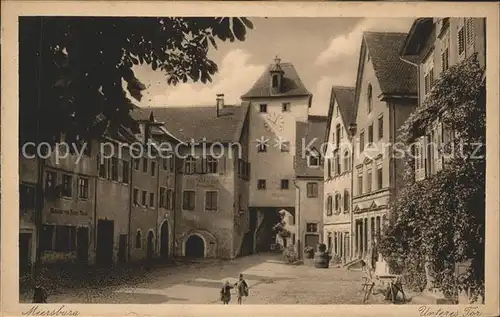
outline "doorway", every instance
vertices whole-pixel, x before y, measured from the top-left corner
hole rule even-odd
[[[99,265],[100,264],[108,265],[113,263],[113,255],[114,233],[114,221],[110,220],[106,220],[98,219],[97,236],[96,261]]]
[[[305,237],[305,245],[306,247],[309,246],[313,248],[314,249],[316,249],[317,245],[319,242],[319,235],[315,234],[306,234]]]
[[[30,246],[32,237],[32,233],[20,233],[19,236],[19,263],[20,273],[24,273],[29,271],[30,263]]]
[[[200,236],[196,235],[191,235],[187,240],[185,244],[185,255],[186,257],[195,258],[204,258],[205,256],[205,244],[203,240]]]
[[[163,259],[167,260],[169,257],[169,231],[168,222],[164,221],[161,227],[160,247],[160,254]]]
[[[88,227],[78,227],[77,232],[77,261],[80,263],[88,263],[89,238],[89,231]]]
[[[126,262],[127,258],[127,244],[128,236],[125,234],[120,234],[119,237],[119,242],[118,257],[118,261],[122,263]]]
[[[147,243],[147,259],[150,260],[153,258],[154,254],[154,235],[152,231],[150,231],[148,232]]]

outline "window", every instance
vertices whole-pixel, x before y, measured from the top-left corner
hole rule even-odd
[[[339,153],[337,150],[334,155],[335,172],[336,175],[339,175],[341,172],[341,164],[340,160]]]
[[[318,224],[316,223],[308,223],[307,222],[306,227],[307,232],[314,233],[318,232]]]
[[[449,67],[449,53],[450,39],[449,32],[446,33],[441,40],[441,68],[442,72],[446,71]]]
[[[373,124],[371,124],[368,128],[368,146],[371,146],[373,143]]]
[[[259,109],[260,112],[262,113],[266,113],[267,111],[267,104],[260,104]]]
[[[333,207],[332,205],[333,203],[333,199],[331,195],[328,195],[326,205],[326,212],[327,216],[328,216],[332,215],[333,211]]]
[[[194,210],[195,208],[195,191],[184,191],[183,194],[183,210]]]
[[[166,208],[166,188],[162,187],[160,187],[159,207],[162,208]]]
[[[51,225],[42,225],[40,245],[41,250],[44,251],[50,251],[54,250],[53,243],[54,236],[55,226]]]
[[[156,173],[156,163],[155,161],[151,161],[151,176],[153,176],[154,177]]]
[[[345,151],[344,154],[343,158],[344,160],[344,171],[349,171],[351,169],[350,162],[350,155],[348,151]]]
[[[111,160],[111,179],[114,181],[118,181],[118,158],[114,157],[112,157]]]
[[[134,205],[139,205],[139,189],[134,188],[133,193],[133,201]]]
[[[217,173],[218,164],[217,159],[211,156],[210,156],[205,160],[206,166],[206,172],[210,174],[214,174]]]
[[[173,155],[171,155],[173,156],[169,158],[169,166],[170,172],[173,172],[175,167],[175,159]]]
[[[130,183],[129,182],[130,177],[129,174],[129,162],[124,160],[122,162],[122,182],[126,184]]]
[[[266,188],[266,180],[262,179],[259,179],[257,183],[257,189],[261,190],[265,190]]]
[[[475,37],[474,22],[473,18],[467,18],[466,21],[466,41],[468,46],[474,46],[475,41]]]
[[[318,183],[314,182],[308,182],[306,186],[307,186],[307,197],[310,198],[314,198],[318,197]]]
[[[428,56],[426,62],[425,60],[423,68],[424,76],[424,94],[427,95],[431,90],[433,86],[434,82],[434,66],[433,55],[433,51],[431,51]]]
[[[149,206],[152,208],[154,208],[155,204],[155,197],[154,193],[150,193],[149,196]]]
[[[340,207],[341,201],[341,195],[338,193],[336,193],[335,196],[335,209],[336,213],[339,213],[340,211],[341,205]]]
[[[326,169],[327,173],[327,177],[328,179],[332,177],[331,169],[332,167],[331,159],[327,158],[329,159],[326,159],[327,163],[327,167]]]
[[[175,209],[174,208],[174,193],[172,189],[168,189],[166,192],[166,209],[171,210]]]
[[[142,237],[140,229],[139,231],[138,229],[136,234],[135,241],[135,248],[137,249],[141,249],[142,247]]]
[[[377,168],[377,189],[381,189],[383,185],[383,170],[382,165],[379,165]]]
[[[84,199],[88,199],[89,191],[89,179],[85,178],[79,178],[79,198]]]
[[[20,185],[19,192],[20,190],[19,196],[20,194],[20,209],[35,209],[35,186],[26,185],[22,184],[24,185]]]
[[[194,157],[190,156],[189,156],[185,159],[184,166],[184,172],[187,174],[194,174],[195,172],[195,167],[196,165]]]
[[[143,158],[143,172],[146,173],[147,173],[148,169],[148,162],[147,158]]]
[[[168,159],[166,158],[162,158],[162,166],[163,170],[167,170],[168,168]]]
[[[56,181],[57,175],[55,172],[48,171],[47,173],[46,171],[45,189],[47,191],[52,191],[56,189],[57,183]]]
[[[363,193],[363,178],[362,171],[358,171],[357,181],[358,187],[358,195],[364,194]]]
[[[140,160],[138,159],[134,159],[133,164],[134,162],[134,169],[138,171],[140,167]]]
[[[147,206],[147,193],[146,191],[142,191],[141,200],[141,205],[143,206]]]
[[[67,197],[72,197],[72,176],[67,174],[63,174],[62,177],[62,196]]]
[[[282,112],[289,112],[291,110],[291,106],[289,105],[291,105],[288,101],[287,103],[283,103],[282,106]]]
[[[99,172],[99,177],[103,178],[107,178],[107,173],[108,159],[106,158],[101,157],[100,159]]]
[[[281,184],[280,188],[283,190],[285,190],[289,189],[289,180],[287,179],[283,179],[281,180]]]
[[[344,212],[345,212],[349,211],[350,207],[350,195],[348,189],[344,190],[344,202],[343,200],[344,206]]]
[[[372,190],[372,170],[370,169],[368,169],[367,174],[367,192],[371,192]]]
[[[206,191],[205,194],[205,210],[208,211],[217,211],[218,207],[218,191]]]
[[[267,143],[263,142],[264,143],[259,143],[257,149],[258,147],[258,152],[267,152]]]
[[[273,75],[272,78],[272,87],[275,88],[278,86],[278,75]]]
[[[465,25],[461,25],[458,32],[458,51],[459,55],[462,55],[465,51],[465,35],[466,37],[465,30]]]
[[[368,112],[369,114],[372,110],[372,96],[373,92],[372,89],[372,85],[370,84],[368,84],[367,93],[368,110]]]
[[[336,148],[339,148],[340,144],[341,132],[341,128],[340,124],[337,124],[336,127]]]
[[[320,163],[319,157],[319,153],[315,150],[313,150],[308,153],[308,166],[311,167],[319,167]]]
[[[361,132],[359,138],[359,151],[360,153],[364,151],[364,140],[365,142],[364,137],[365,137],[364,132]]]
[[[290,142],[288,141],[283,141],[280,145],[281,152],[289,152],[290,150]]]
[[[382,114],[378,119],[378,138],[379,140],[383,138],[384,130],[384,122]]]

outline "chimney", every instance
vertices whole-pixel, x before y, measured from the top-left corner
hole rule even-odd
[[[220,109],[224,107],[224,94],[218,94],[216,95],[216,99],[217,117],[218,117],[220,113]]]

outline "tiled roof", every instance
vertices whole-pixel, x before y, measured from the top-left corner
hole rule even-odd
[[[355,102],[354,104],[355,96],[355,87],[333,86],[331,92],[330,104],[329,107],[327,121],[327,126],[325,132],[325,140],[327,140],[330,130],[331,126],[330,126],[333,115],[335,100],[336,100],[340,110],[340,114],[344,124],[346,130],[351,123],[355,122],[356,113]]]
[[[293,64],[289,63],[280,63],[281,69],[283,70],[284,74],[282,85],[282,90],[280,94],[271,94],[271,77],[269,72],[272,67],[274,67],[274,64],[269,65],[261,76],[250,89],[248,92],[241,96],[241,98],[253,98],[277,96],[310,96],[312,95],[306,88],[300,78]]]
[[[354,107],[355,89],[354,87],[333,86],[332,89],[332,93],[339,106],[341,116],[343,120],[346,127],[351,123],[355,122],[356,112]]]
[[[417,95],[417,71],[416,67],[402,61],[399,54],[407,36],[407,33],[373,32],[364,32],[363,37],[370,57],[373,65],[376,76],[383,94],[392,95]]]
[[[248,103],[244,103],[240,106],[226,106],[220,109],[218,117],[217,114],[216,106],[168,107],[143,108],[134,110],[132,115],[137,120],[143,120],[148,119],[152,110],[156,121],[164,123],[164,128],[174,136],[182,141],[187,142],[194,140],[198,142],[205,138],[207,142],[223,142],[221,143],[235,142],[239,140],[241,132],[248,109]]]
[[[327,122],[327,116],[310,116],[308,122],[296,122],[296,157],[295,161],[296,177],[308,177],[323,178],[323,169],[321,163],[319,168],[311,168],[307,166],[307,155],[303,155],[302,151],[303,145],[306,146],[312,141],[310,149],[315,148],[321,156],[322,146],[324,139]]]

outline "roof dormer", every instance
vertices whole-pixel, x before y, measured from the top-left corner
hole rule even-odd
[[[281,66],[281,59],[277,56],[276,55],[274,62],[269,71],[271,78],[270,82],[271,86],[270,88],[271,92],[272,95],[280,94],[282,90],[283,78],[284,72]]]

